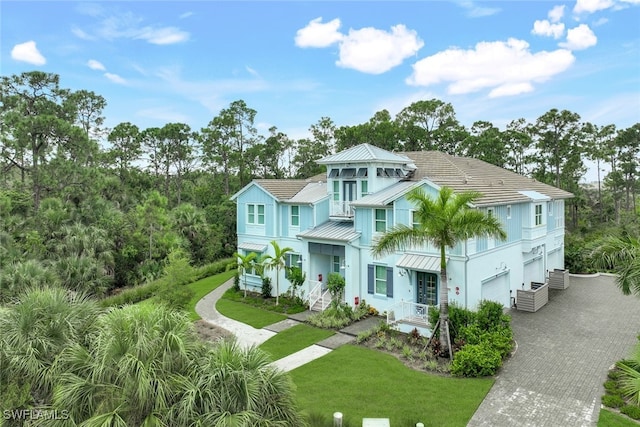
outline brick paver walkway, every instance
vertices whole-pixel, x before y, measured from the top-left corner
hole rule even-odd
[[[571,276],[570,288],[563,290],[550,290],[550,302],[537,312],[533,313],[512,310],[512,324],[518,347],[513,357],[506,362],[491,390],[472,418],[468,426],[512,427],[516,426],[549,427],[595,426],[599,415],[601,397],[604,392],[602,385],[609,369],[616,361],[629,355],[640,331],[640,298],[632,296],[623,296],[610,276],[590,277]]]

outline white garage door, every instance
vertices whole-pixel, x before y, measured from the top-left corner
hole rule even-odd
[[[544,282],[543,262],[542,257],[540,257],[524,265],[524,278],[523,282],[525,285],[525,289],[530,289],[530,282]]]
[[[510,308],[510,297],[509,274],[504,274],[495,278],[483,281],[482,286],[482,299],[494,301],[500,303],[506,308]]]
[[[547,260],[547,264],[550,271],[554,269],[564,269],[564,263],[562,257],[562,251],[558,248],[553,251],[548,253]]]

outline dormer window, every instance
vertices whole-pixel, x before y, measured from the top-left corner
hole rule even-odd
[[[385,173],[385,176],[388,177],[394,177],[395,175],[395,170],[392,168],[386,168],[384,169]]]
[[[359,168],[358,170],[357,177],[360,178],[367,177],[368,175],[368,168]]]
[[[329,174],[329,178],[337,178],[339,174],[339,169],[331,169],[330,173]]]

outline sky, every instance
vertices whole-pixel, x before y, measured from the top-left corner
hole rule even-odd
[[[264,136],[273,125],[294,139],[309,136],[308,128],[326,116],[338,126],[368,122],[375,112],[385,109],[393,116],[413,102],[435,98],[452,104],[459,121],[468,128],[477,120],[489,121],[502,129],[512,120],[522,118],[532,122],[552,108],[578,113],[583,121],[626,128],[640,121],[640,0],[515,1],[204,1],[96,1],[0,1],[0,72],[4,76],[35,70],[59,74],[62,88],[91,90],[107,99],[106,126],[130,121],[142,129],[172,122],[184,122],[199,131],[232,102],[240,99],[257,111],[256,126]]]

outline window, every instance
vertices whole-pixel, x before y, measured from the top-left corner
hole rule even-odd
[[[368,181],[366,180],[362,180],[361,183],[361,196],[364,196],[368,194]]]
[[[339,192],[340,182],[338,181],[333,181],[333,200],[335,201],[339,201]]]
[[[289,253],[285,263],[286,264],[285,273],[285,278],[289,278],[289,272],[291,268],[301,268],[302,264],[302,258],[300,254]]]
[[[551,216],[553,216],[553,202],[547,202],[548,215]]]
[[[511,205],[507,205],[506,208],[506,213],[507,219],[510,219],[511,217]]]
[[[265,206],[257,204],[247,204],[247,224],[265,225]]]
[[[356,169],[354,168],[346,168],[342,170],[340,174],[340,178],[347,178],[347,179],[355,177],[356,173]]]
[[[338,177],[339,173],[339,169],[331,169],[331,170],[328,177],[330,178],[334,178]]]
[[[385,176],[388,177],[393,177],[395,176],[395,172],[394,168],[386,168],[384,169],[385,173]]]
[[[386,230],[386,210],[382,209],[375,209],[375,231],[378,232],[385,232]]]
[[[377,168],[377,176],[380,177],[385,177],[383,168]]]
[[[488,208],[490,209],[487,209],[487,216],[490,218],[492,218],[494,213],[492,208]]]
[[[359,168],[358,170],[357,177],[361,178],[369,176],[368,175],[368,168]]]
[[[333,256],[332,261],[332,271],[336,273],[340,273],[340,269],[341,265],[340,256]]]
[[[412,225],[413,228],[416,229],[420,227],[420,221],[417,214],[417,211],[411,211]]]
[[[300,223],[300,219],[299,206],[291,206],[290,209],[291,226],[298,227],[299,227]]]
[[[542,204],[536,204],[535,207],[535,225],[537,226],[542,225]]]
[[[394,279],[393,268],[382,265],[378,265],[368,264],[368,279],[367,290],[368,294],[372,294],[384,296],[391,298],[393,297],[393,281]]]
[[[259,253],[254,251],[242,250],[242,254],[245,256],[253,252],[257,255],[256,256],[252,262],[251,267],[246,270],[245,269],[245,274],[255,276],[259,274],[256,270],[256,265],[262,254],[261,252]]]
[[[379,294],[386,295],[387,293],[387,270],[386,266],[375,265],[375,294]]]

